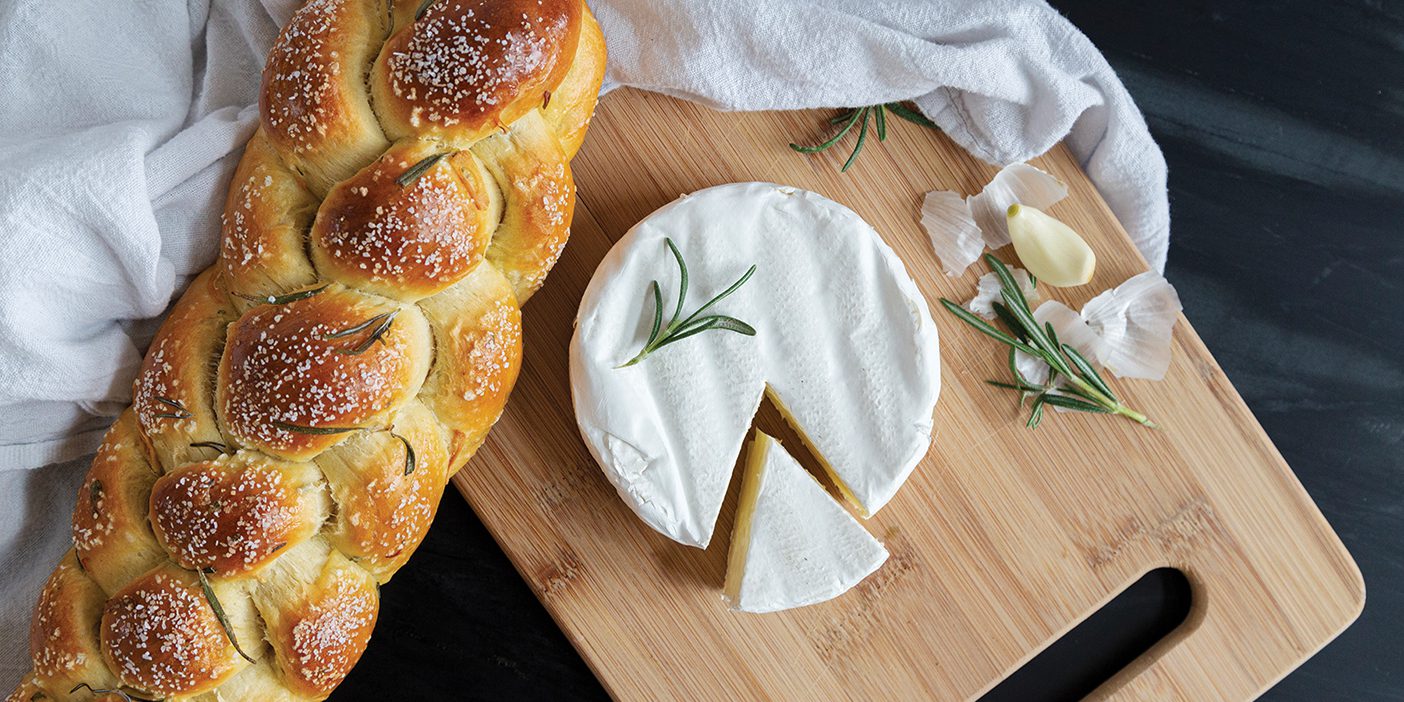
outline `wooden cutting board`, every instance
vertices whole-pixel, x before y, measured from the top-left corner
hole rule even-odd
[[[1116,391],[1165,427],[1157,432],[1111,417],[1051,413],[1037,431],[1027,430],[1011,396],[983,385],[983,379],[1002,377],[1004,350],[939,310],[937,298],[968,299],[983,265],[958,278],[944,277],[917,220],[921,194],[937,188],[976,193],[995,172],[940,134],[893,119],[887,143],[871,141],[847,175],[837,171],[850,143],[820,156],[800,156],[785,144],[821,140],[829,112],[725,114],[657,95],[619,90],[602,101],[586,146],[573,164],[579,191],[572,241],[545,288],[527,305],[524,367],[507,411],[483,449],[453,480],[607,689],[618,699],[961,699],[981,694],[1152,568],[1171,565],[1187,574],[1195,598],[1188,621],[1099,690],[1099,696],[1191,700],[1248,699],[1277,681],[1339,633],[1362,609],[1365,588],[1354,563],[1186,319],[1175,328],[1174,361],[1165,381],[1113,381]],[[770,180],[817,191],[854,209],[895,249],[929,300],[941,335],[943,381],[933,448],[901,492],[867,524],[893,553],[887,564],[853,591],[828,603],[766,616],[731,613],[720,600],[737,486],[734,482],[711,548],[704,551],[675,544],[647,527],[619,500],[579,439],[571,407],[566,354],[578,301],[600,258],[633,223],[679,195],[718,183]],[[1101,262],[1092,284],[1055,295],[1075,307],[1147,266],[1064,146],[1033,162],[1070,185],[1071,196],[1050,210],[1086,236]],[[784,439],[793,435],[768,407],[757,424]],[[805,448],[791,437],[786,446],[801,456]]]

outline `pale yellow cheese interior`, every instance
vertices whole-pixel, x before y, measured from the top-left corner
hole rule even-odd
[[[739,592],[751,540],[751,524],[763,479],[763,472],[769,450],[774,442],[773,438],[758,430],[749,450],[744,470],[736,520],[732,535],[723,594],[728,602],[735,603]]]
[[[852,505],[862,518],[867,520],[871,515],[864,504],[863,505],[833,468],[827,459],[817,448],[808,436],[802,425],[798,422],[778,396],[767,386],[765,391],[766,395],[777,409],[787,423],[796,433],[819,463],[838,490],[845,501]]]

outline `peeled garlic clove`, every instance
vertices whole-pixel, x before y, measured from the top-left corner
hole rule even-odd
[[[1041,281],[1056,287],[1065,287],[1084,284],[1091,280],[1095,268],[1096,260],[1094,252],[1076,232],[1060,221],[1033,207],[1014,204],[1007,209],[1007,224],[1014,247],[1025,267]]]

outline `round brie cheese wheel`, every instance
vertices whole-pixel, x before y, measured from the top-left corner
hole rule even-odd
[[[763,395],[767,393],[824,465],[842,493],[867,517],[888,503],[929,448],[940,379],[937,332],[925,300],[896,255],[858,214],[815,193],[768,183],[737,183],[705,189],[681,198],[649,215],[623,236],[601,262],[583,296],[570,349],[570,370],[575,413],[584,441],[625,502],[650,526],[682,544],[707,547],[737,459]],[[753,337],[725,330],[705,331],[659,349],[637,364],[623,367],[648,342],[656,311],[650,283],[660,284],[665,328],[676,305],[681,275],[666,240],[674,242],[688,268],[688,290],[682,313],[684,318],[756,266],[750,280],[706,312],[739,319],[756,329]]]

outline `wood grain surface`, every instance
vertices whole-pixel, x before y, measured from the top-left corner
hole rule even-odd
[[[706,552],[678,545],[647,528],[620,502],[578,438],[570,403],[566,353],[578,300],[597,262],[631,224],[684,192],[736,180],[769,180],[811,189],[845,204],[872,223],[903,260],[934,308],[938,297],[968,298],[979,269],[957,278],[944,277],[916,220],[921,194],[934,188],[975,193],[995,171],[936,134],[894,119],[886,144],[871,143],[848,174],[837,173],[844,152],[802,158],[784,144],[815,139],[824,122],[817,113],[724,114],[656,95],[620,90],[602,101],[588,142],[574,165],[579,191],[572,241],[547,286],[526,309],[525,367],[508,410],[479,455],[453,480],[607,689],[619,699],[816,698],[965,698],[981,693],[1147,571],[1160,565],[1183,569],[1194,587],[1194,607],[1186,623],[1101,689],[1099,695],[1144,699],[1246,699],[1260,692],[1325,644],[1356,617],[1364,602],[1363,582],[1352,561],[1185,319],[1176,327],[1174,361],[1164,382],[1113,381],[1115,389],[1165,427],[1157,432],[1108,417],[1056,414],[1030,432],[1012,400],[982,384],[1001,373],[1003,355],[995,344],[935,310],[942,337],[943,387],[932,450],[896,499],[866,524],[893,552],[888,563],[855,590],[829,603],[772,615],[733,614],[719,601],[729,538],[717,538]],[[1146,266],[1064,147],[1034,162],[1069,184],[1072,195],[1050,211],[1085,234],[1101,262],[1093,284],[1054,295],[1075,307]],[[793,438],[769,407],[757,426]],[[717,533],[730,534],[735,481]]]

